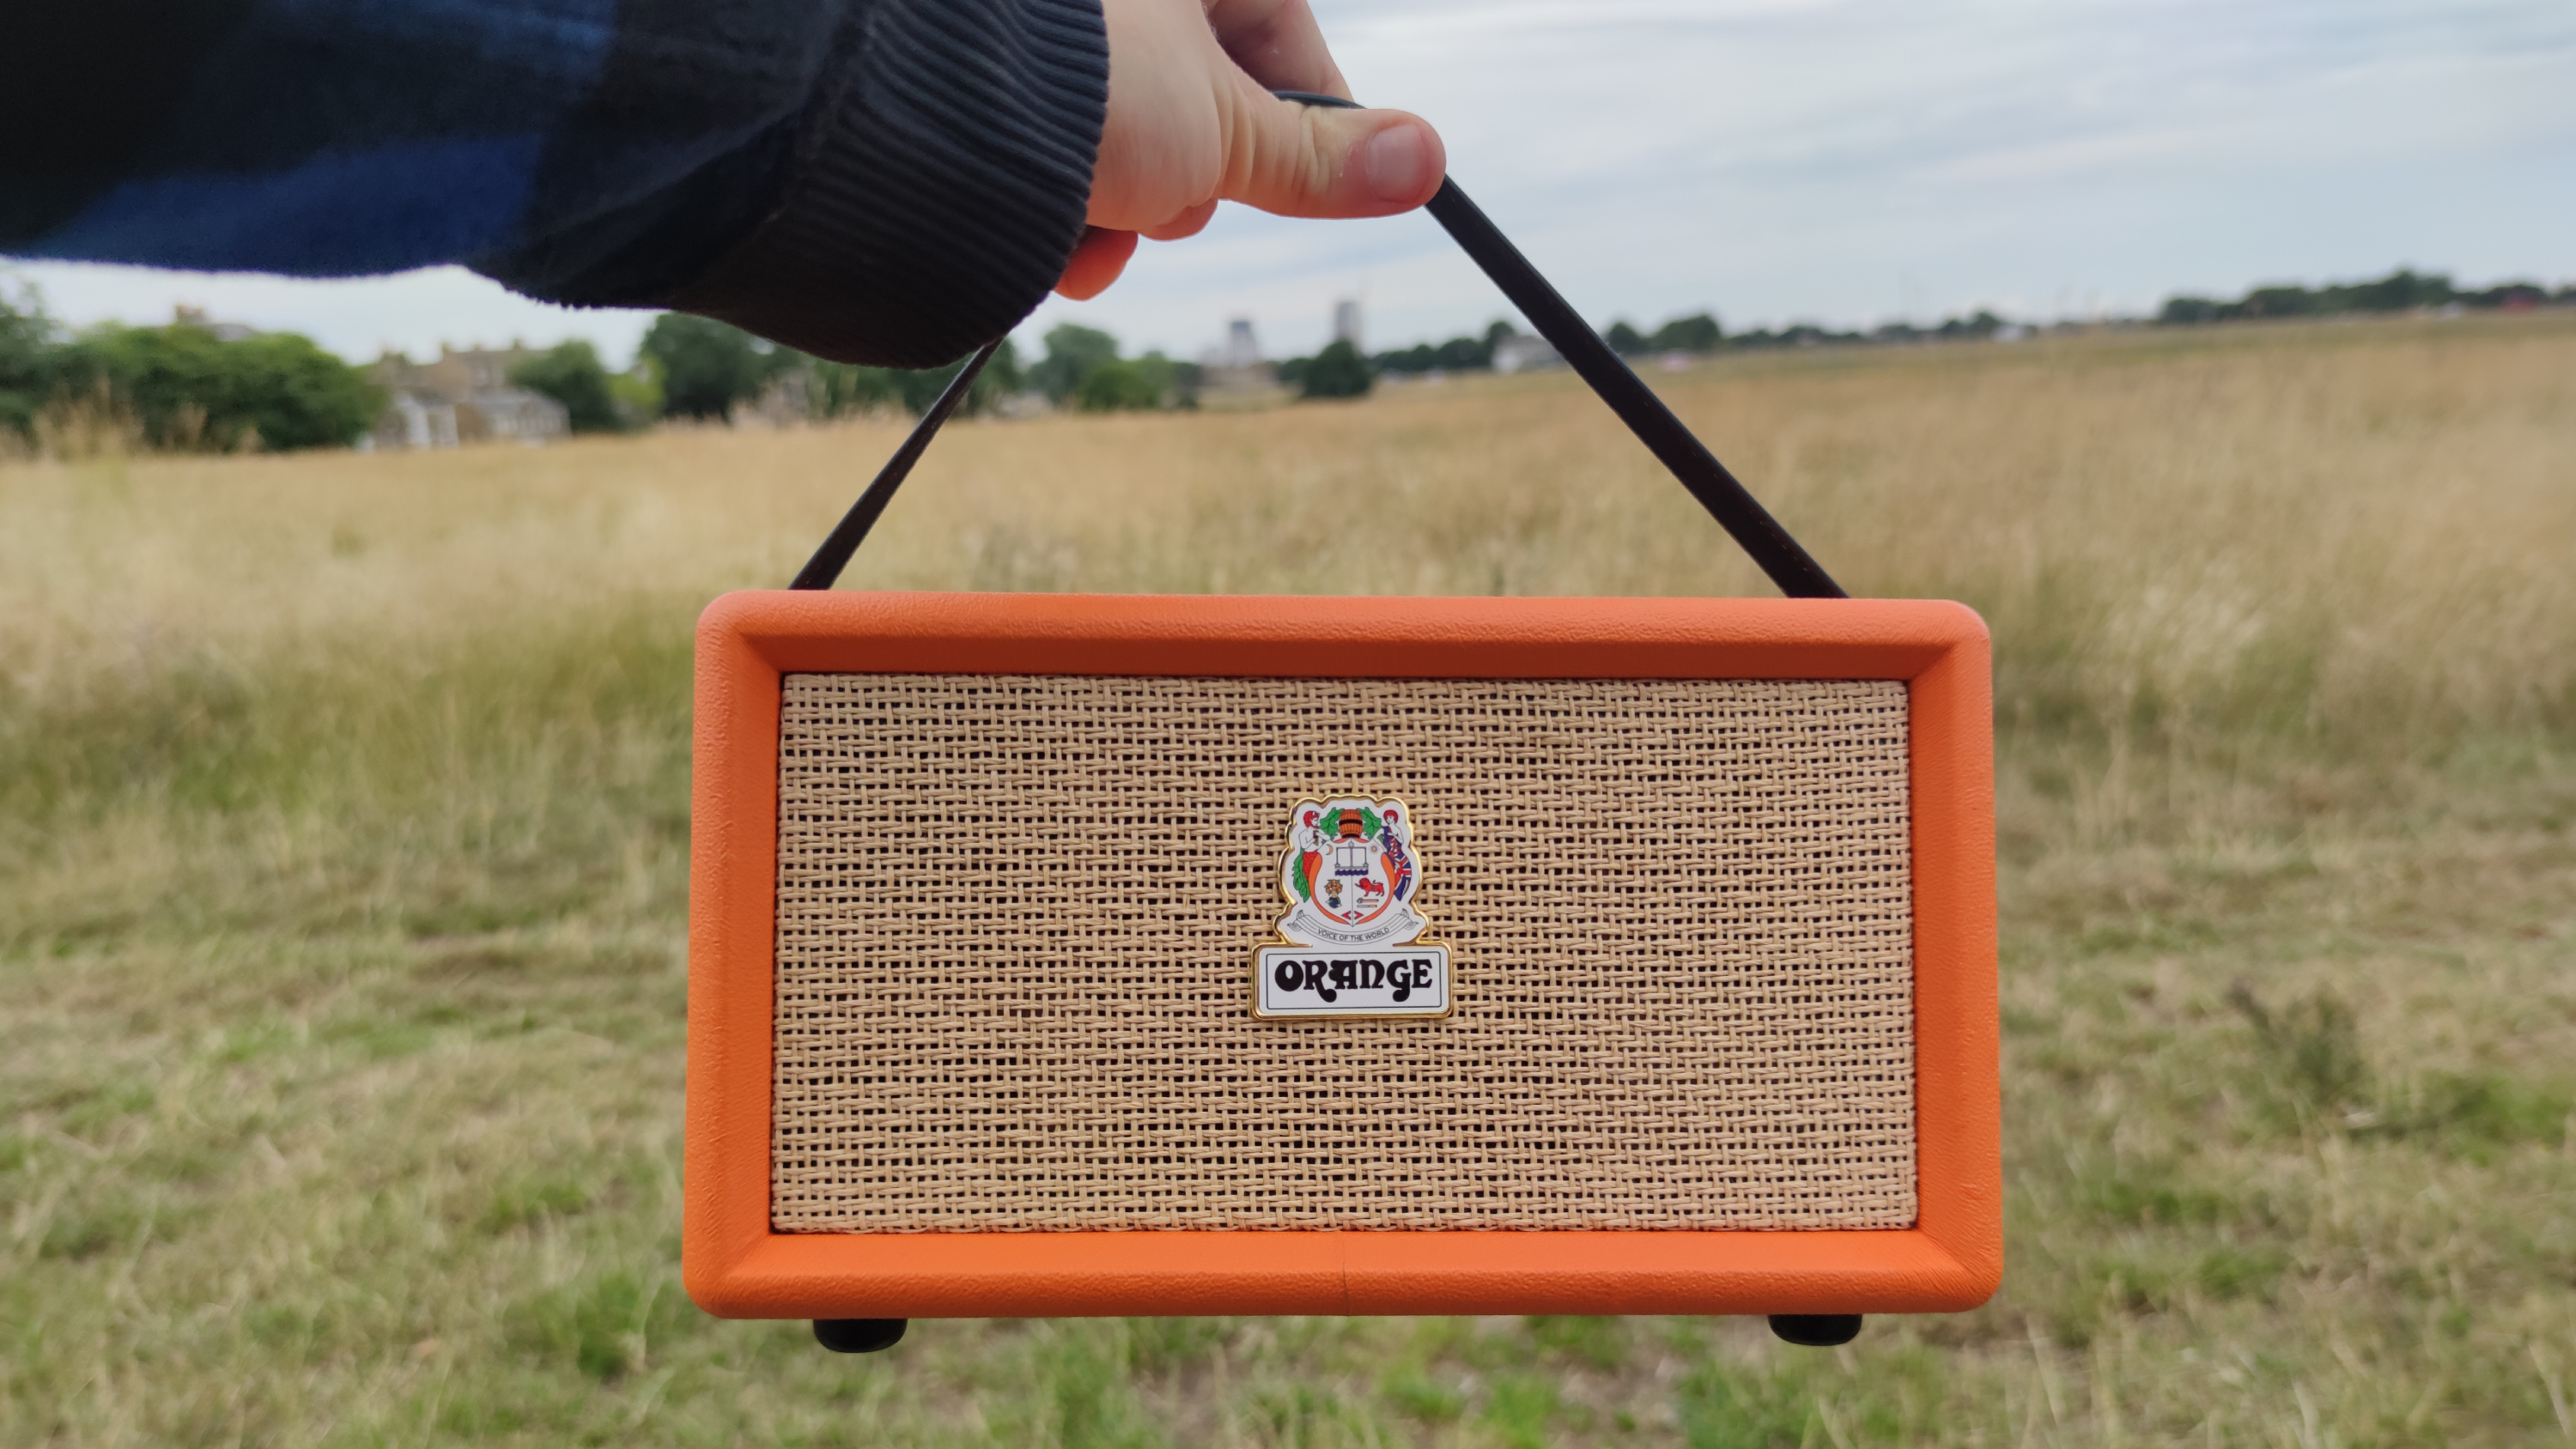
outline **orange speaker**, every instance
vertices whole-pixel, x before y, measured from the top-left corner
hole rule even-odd
[[[1849,600],[1480,600],[1007,596],[778,591],[729,594],[700,620],[696,692],[685,1275],[695,1301],[717,1315],[829,1319],[1054,1314],[1625,1312],[1828,1314],[1965,1309],[1992,1293],[2001,1263],[1988,637],[1974,613],[1953,603]]]
[[[1067,1314],[1620,1312],[1763,1313],[1793,1342],[1842,1342],[1866,1312],[1964,1310],[1991,1295],[2002,1271],[1989,659],[1982,622],[1956,603],[1850,600],[1454,187],[1446,182],[1427,209],[1791,598],[1775,601],[1069,597],[828,592],[841,567],[994,349],[974,356],[786,592],[729,594],[701,618],[697,659],[684,1281],[717,1315],[813,1318],[827,1347],[883,1348],[910,1317]]]

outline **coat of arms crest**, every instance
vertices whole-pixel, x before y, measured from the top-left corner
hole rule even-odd
[[[1255,1013],[1261,1016],[1446,1016],[1451,1006],[1447,947],[1420,939],[1429,923],[1413,904],[1422,875],[1413,847],[1411,810],[1400,800],[1357,797],[1301,801],[1290,811],[1289,842],[1281,862],[1281,888],[1288,906],[1276,926],[1282,945],[1262,947],[1255,952]]]

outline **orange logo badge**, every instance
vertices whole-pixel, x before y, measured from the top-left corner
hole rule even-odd
[[[1254,1014],[1267,1018],[1324,1017],[1441,1017],[1452,1009],[1448,947],[1421,938],[1430,923],[1413,905],[1423,874],[1413,848],[1411,810],[1396,799],[1341,798],[1300,801],[1290,813],[1288,846],[1281,861],[1281,886],[1287,909],[1276,925],[1280,944],[1256,949]]]

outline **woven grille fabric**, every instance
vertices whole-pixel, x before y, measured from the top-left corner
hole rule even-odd
[[[1197,1228],[1897,1228],[1916,1219],[1906,692],[1898,681],[1494,681],[792,674],[783,681],[772,1211],[779,1232],[870,1232]],[[1294,803],[1334,795],[1396,796],[1411,805],[1424,911],[1456,960],[1456,1012],[1446,1021],[1255,1020],[1250,958],[1283,908],[1278,868]]]

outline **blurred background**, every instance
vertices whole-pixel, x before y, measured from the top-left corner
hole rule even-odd
[[[1846,1349],[1788,1349],[1753,1321],[1703,1318],[1211,1319],[922,1323],[889,1355],[826,1355],[804,1325],[715,1322],[677,1284],[691,621],[715,593],[786,581],[946,377],[823,364],[693,319],[545,309],[456,271],[331,284],[18,263],[0,293],[0,1444],[575,1444],[1184,1446],[2531,1445],[2576,1434],[2576,319],[2576,14],[2562,4],[1787,4],[1323,5],[1354,87],[1440,123],[1458,176],[1675,409],[1855,594],[1963,599],[1995,634],[2009,1267],[1995,1302],[1963,1316],[1874,1319]],[[1230,211],[1199,240],[1147,248],[1104,299],[1040,308],[856,557],[847,587],[1016,590],[1764,596],[1761,576],[1423,219],[1297,224]]]

